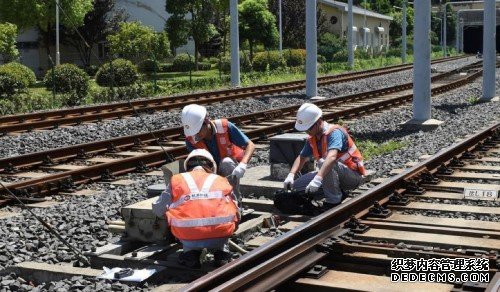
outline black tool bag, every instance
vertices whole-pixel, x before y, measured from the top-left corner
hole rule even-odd
[[[305,215],[312,216],[318,214],[318,207],[313,204],[313,196],[302,191],[287,191],[283,190],[275,193],[274,200],[274,206],[281,212],[286,214],[301,215]]]

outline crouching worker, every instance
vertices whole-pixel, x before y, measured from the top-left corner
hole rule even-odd
[[[185,136],[186,136],[186,145],[189,152],[195,149],[205,149],[213,156],[218,166],[218,174],[225,177],[231,177],[230,183],[232,184],[236,196],[239,203],[243,200],[239,188],[240,179],[244,176],[247,165],[255,149],[254,143],[239,129],[233,124],[226,119],[222,119],[210,120],[205,107],[194,104],[183,107],[181,118]]]
[[[183,244],[183,251],[179,256],[179,263],[191,268],[197,268],[201,266],[200,261],[201,249],[206,248],[214,254],[214,265],[218,267],[223,265],[231,260],[231,255],[228,250],[228,241],[236,229],[239,219],[238,208],[233,196],[232,187],[226,178],[216,175],[217,166],[212,156],[207,150],[197,149],[190,153],[184,163],[186,172],[174,175],[171,179],[167,189],[153,205],[153,212],[160,217],[165,214],[172,233]]]
[[[299,131],[305,131],[309,136],[300,154],[296,159],[284,183],[285,189],[292,187],[296,190],[300,191],[305,190],[306,193],[316,193],[322,186],[325,199],[324,208],[328,209],[340,204],[346,191],[357,188],[362,181],[362,177],[365,173],[365,169],[363,165],[363,158],[346,129],[338,125],[331,125],[322,119],[322,110],[313,104],[305,103],[298,110],[295,128]],[[296,173],[301,170],[304,165],[312,155],[316,161],[319,170],[308,173],[300,177],[295,182],[294,180]]]

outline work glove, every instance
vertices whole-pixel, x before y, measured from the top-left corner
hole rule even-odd
[[[237,167],[233,170],[232,175],[238,178],[239,179],[241,179],[245,173],[247,164],[242,162],[240,162]]]
[[[284,182],[284,189],[287,190],[292,188],[294,182],[294,178],[295,174],[291,173],[290,172]]]
[[[318,191],[322,184],[322,177],[316,175],[313,179],[307,186],[305,190],[306,193],[314,193]]]

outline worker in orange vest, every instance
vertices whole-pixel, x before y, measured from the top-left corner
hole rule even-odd
[[[217,164],[219,169],[218,174],[225,177],[231,177],[230,182],[233,186],[235,195],[241,204],[242,196],[239,189],[239,182],[245,173],[247,165],[252,156],[255,149],[254,143],[239,129],[232,123],[225,119],[210,120],[205,107],[194,104],[184,106],[181,116],[181,120],[186,138],[186,146],[189,152],[195,149],[204,149],[210,152]]]
[[[297,190],[304,190],[308,193],[316,193],[322,186],[325,197],[324,208],[328,209],[340,204],[346,191],[354,189],[359,186],[365,173],[365,169],[363,163],[363,158],[346,129],[338,125],[329,124],[322,119],[322,112],[320,108],[313,104],[309,103],[305,103],[298,109],[295,128],[300,131],[305,131],[309,136],[300,154],[295,161],[287,177],[284,182],[285,189],[292,187]],[[295,176],[302,168],[312,155],[317,162],[318,171],[314,171],[301,176],[295,181]]]
[[[179,263],[191,268],[197,268],[201,266],[200,261],[201,249],[206,248],[214,253],[214,265],[218,267],[232,260],[228,248],[228,240],[233,234],[240,219],[237,203],[233,194],[233,189],[226,178],[216,175],[217,166],[211,154],[203,149],[196,149],[190,153],[184,163],[186,172],[172,176],[170,183],[157,201],[153,205],[153,212],[161,218],[163,211],[173,234],[183,244],[183,251],[179,256]]]

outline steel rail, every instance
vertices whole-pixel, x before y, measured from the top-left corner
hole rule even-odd
[[[154,137],[149,133],[137,134],[109,139],[101,141],[81,144],[22,155],[0,159],[0,171],[11,172],[18,168],[23,168],[41,164],[45,161],[50,164],[51,161],[68,159],[80,157],[85,159],[85,154],[98,154],[113,149],[127,148],[134,145],[137,146],[155,142]],[[325,106],[330,107],[345,105],[345,103],[359,101],[387,94],[412,89],[412,83],[408,83],[376,90],[338,97],[334,99],[326,99],[313,102],[321,107]],[[253,123],[257,121],[293,116],[300,105],[291,106],[254,113],[230,117],[229,119],[239,125],[244,125],[248,123]],[[153,131],[154,136],[160,137],[160,141],[168,141],[181,138],[182,128],[178,126],[172,128]],[[433,77],[431,81],[437,81],[453,74],[461,70],[453,70]],[[356,108],[353,108],[355,114]]]
[[[169,110],[182,107],[195,101],[201,104],[205,104],[251,97],[257,97],[286,91],[299,90],[305,88],[305,82],[302,80],[274,84],[209,92],[197,93],[186,95],[148,99],[144,99],[127,102],[76,108],[44,112],[18,115],[11,115],[0,117],[0,133],[5,133],[38,129],[44,129],[57,127],[63,125],[70,125],[96,121],[134,115],[139,113]],[[317,80],[320,86],[387,74],[409,69],[413,65],[397,65],[394,66],[358,72],[354,72],[331,76],[322,77]],[[440,63],[464,57],[453,57],[446,59],[439,59],[433,63]],[[131,108],[130,103],[135,109]]]
[[[118,175],[137,170],[138,166],[155,167],[181,157],[186,154],[185,145],[166,149],[168,155],[162,151],[156,151],[139,156],[127,158],[116,161],[103,163],[81,169],[73,170],[49,175],[39,178],[8,184],[9,189],[22,193],[28,193],[34,195],[41,195],[48,192],[71,188],[73,183],[79,184],[97,180],[108,175]],[[1,159],[0,164],[0,169],[9,171],[9,167],[16,165],[39,164],[46,158],[51,158],[45,160],[74,158],[86,151],[93,153],[107,151],[115,146],[114,141],[121,147],[134,145],[138,145],[138,137],[142,137],[146,140],[151,138],[146,134],[132,135],[99,142],[83,144],[31,154]],[[329,120],[355,116],[361,113],[370,112],[405,103],[412,99],[412,93],[401,96],[354,107],[334,112],[324,112],[324,118]],[[231,118],[243,124],[251,120],[267,120],[271,118],[293,116],[298,106],[291,106],[283,109],[273,110]],[[244,132],[251,140],[257,140],[267,136],[293,130],[294,122],[290,121]],[[434,93],[452,89],[469,82],[481,75],[481,70],[466,77],[450,83],[433,88],[432,92]],[[160,137],[174,138],[180,138],[182,131],[181,126],[164,130],[157,131]],[[328,100],[315,101],[320,106],[330,106]],[[359,94],[347,98],[358,98],[363,95]],[[0,195],[5,195],[5,190],[1,189]],[[380,91],[386,93],[392,91]],[[449,76],[448,71],[445,75]]]
[[[488,138],[499,134],[500,128],[500,123],[496,123],[456,144],[449,146],[426,160],[395,176],[367,191],[361,195],[318,216],[275,239],[265,244],[236,260],[196,280],[182,288],[182,291],[229,291],[242,290],[265,291],[270,290],[290,279],[322,258],[326,256],[325,252],[318,251],[316,247],[321,244],[337,230],[341,224],[350,218],[353,214],[364,213],[376,202],[384,203],[395,190],[405,190],[409,181],[418,180],[420,175],[425,172],[432,172],[439,167],[448,163],[465,152],[469,151]]]

